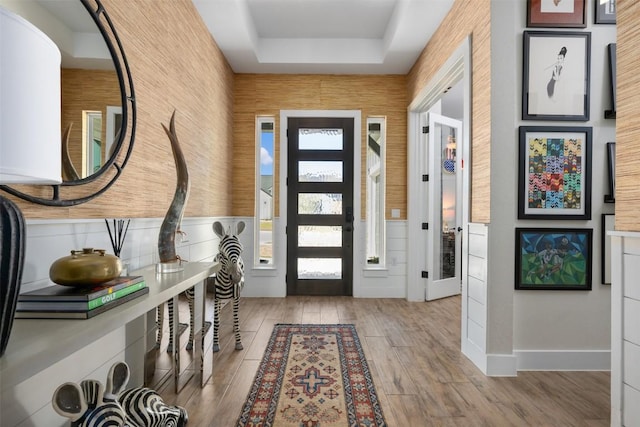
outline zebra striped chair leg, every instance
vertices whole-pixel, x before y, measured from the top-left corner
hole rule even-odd
[[[214,296],[214,318],[213,347],[213,352],[217,352],[220,350],[219,343],[219,329],[220,319],[221,301]]]

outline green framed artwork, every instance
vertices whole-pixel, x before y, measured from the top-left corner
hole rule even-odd
[[[515,265],[515,289],[520,290],[592,290],[592,251],[593,229],[563,228],[516,228],[515,233],[516,254]]]
[[[591,219],[591,172],[592,128],[585,127],[520,126],[519,132],[518,219],[587,220]]]

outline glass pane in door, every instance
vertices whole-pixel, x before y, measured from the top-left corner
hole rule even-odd
[[[440,165],[439,169],[441,189],[440,212],[440,255],[438,272],[440,276],[438,279],[443,279],[455,277],[456,255],[456,172],[456,129],[448,126],[439,124],[440,154]]]
[[[298,182],[343,182],[343,161],[298,161]]]
[[[298,258],[298,279],[342,279],[342,258]]]
[[[342,247],[342,226],[323,226],[305,225],[298,227],[298,243],[299,247]]]
[[[341,215],[343,211],[342,208],[342,194],[338,193],[298,193],[298,214],[307,215]]]
[[[300,128],[298,135],[298,150],[343,150],[343,129],[318,129]]]

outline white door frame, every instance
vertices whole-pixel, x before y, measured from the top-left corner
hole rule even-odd
[[[362,285],[359,272],[363,267],[365,260],[363,255],[365,252],[362,246],[365,238],[365,227],[360,227],[361,209],[360,203],[361,183],[361,143],[362,115],[360,110],[280,110],[280,126],[279,148],[280,152],[279,187],[279,216],[282,222],[278,233],[274,233],[274,240],[278,240],[279,269],[286,273],[286,236],[285,232],[287,224],[287,151],[287,125],[289,117],[346,117],[354,119],[354,125],[353,190],[354,198],[353,202],[354,216],[353,243],[352,247],[353,253],[353,297],[362,297]],[[283,281],[281,287],[286,296],[286,281]]]
[[[463,234],[462,261],[463,300],[462,304],[463,318],[465,318],[467,305],[464,297],[467,283],[467,262],[463,262],[468,258],[468,224],[469,220],[470,156],[471,88],[471,38],[467,37],[408,107],[408,133],[407,184],[408,214],[407,239],[407,300],[412,301],[425,301],[425,279],[421,278],[421,242],[424,234],[421,228],[420,207],[421,187],[420,154],[419,145],[422,137],[421,115],[434,105],[451,86],[462,79],[463,86],[463,143],[458,153],[461,157],[464,165],[462,172],[463,202],[461,207]]]

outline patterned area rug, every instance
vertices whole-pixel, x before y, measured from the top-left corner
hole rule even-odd
[[[325,325],[297,324],[276,324],[237,424],[238,427],[339,427],[363,426],[370,427],[387,426],[383,416],[365,357],[354,326],[349,324]]]

